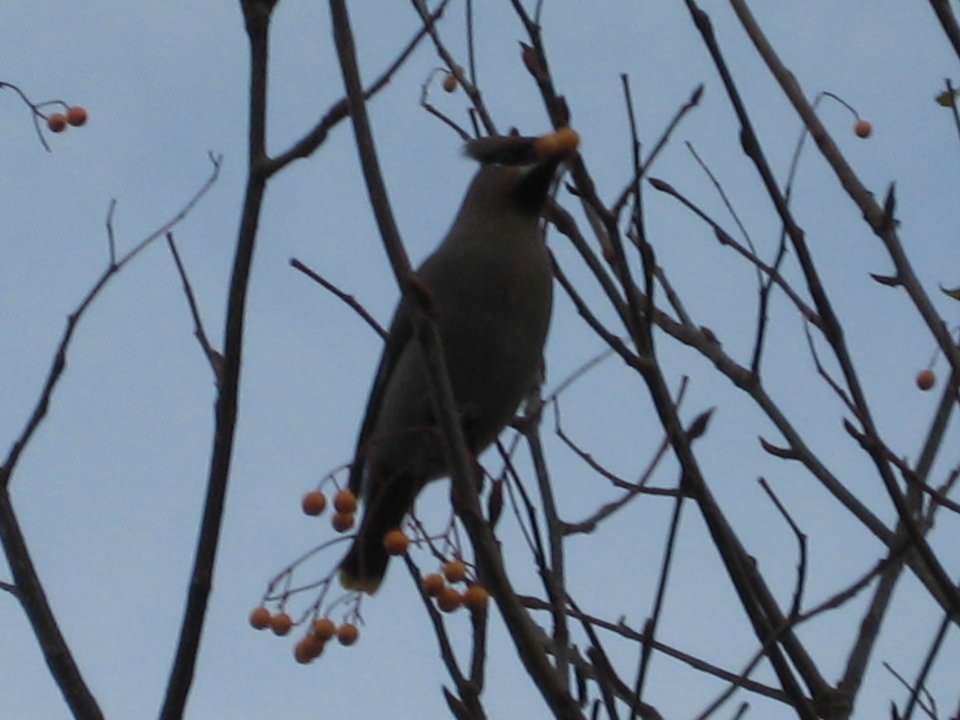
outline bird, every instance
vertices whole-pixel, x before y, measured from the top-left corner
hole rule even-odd
[[[415,284],[429,299],[466,443],[471,453],[479,456],[509,423],[523,398],[538,380],[552,311],[552,264],[540,228],[541,213],[559,168],[580,143],[575,131],[565,128],[540,137],[494,136],[472,140],[465,145],[465,154],[480,162],[448,233],[417,270]],[[381,586],[389,561],[383,536],[400,526],[425,484],[448,474],[441,434],[434,415],[421,348],[415,336],[412,300],[403,297],[396,308],[366,406],[347,486],[361,501],[364,512],[351,546],[338,566],[343,588],[372,594]]]

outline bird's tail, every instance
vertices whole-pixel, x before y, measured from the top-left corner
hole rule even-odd
[[[411,476],[403,475],[381,482],[381,487],[374,489],[367,501],[360,527],[351,547],[340,564],[339,576],[343,588],[373,594],[378,589],[385,575],[389,559],[384,544],[384,536],[392,530],[399,528],[405,516],[412,506],[417,490],[417,484]]]

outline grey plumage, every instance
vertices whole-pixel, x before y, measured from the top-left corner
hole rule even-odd
[[[441,244],[417,271],[418,280],[430,296],[452,386],[468,447],[477,454],[490,445],[513,415],[523,397],[536,380],[551,315],[552,275],[549,255],[540,235],[539,222],[544,201],[562,155],[554,152],[537,161],[534,138],[489,138],[468,144],[467,152],[488,163],[482,165],[471,183],[452,226]],[[364,513],[355,541],[341,564],[341,581],[345,587],[374,593],[381,581],[389,561],[383,546],[383,535],[400,525],[424,484],[446,474],[441,435],[435,424],[420,347],[414,336],[408,301],[402,301],[395,313],[361,427],[348,485],[363,501]]]

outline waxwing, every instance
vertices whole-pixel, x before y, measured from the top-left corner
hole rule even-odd
[[[565,129],[540,138],[492,137],[468,142],[465,153],[481,163],[447,236],[416,272],[418,281],[430,299],[465,439],[471,452],[478,455],[493,442],[513,416],[522,399],[537,381],[551,314],[552,275],[550,258],[538,227],[544,204],[560,163],[575,150],[578,140],[575,131]],[[364,512],[356,537],[340,566],[341,583],[348,589],[374,593],[383,579],[389,559],[384,546],[384,534],[399,528],[425,483],[447,474],[441,431],[435,421],[421,349],[414,332],[409,303],[403,299],[396,310],[366,408],[349,477],[349,488],[361,499]]]

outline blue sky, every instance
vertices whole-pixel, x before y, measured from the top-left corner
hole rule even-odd
[[[381,341],[350,310],[287,266],[295,256],[352,294],[385,323],[398,293],[369,209],[349,126],[342,123],[312,158],[293,164],[268,187],[251,287],[237,440],[219,563],[187,718],[343,716],[448,717],[439,686],[448,683],[430,627],[408,578],[395,567],[379,595],[365,603],[361,642],[302,668],[291,660],[292,641],[250,631],[245,620],[273,573],[333,531],[299,513],[299,497],[331,469],[349,459]],[[6,353],[0,389],[0,442],[13,442],[36,401],[65,321],[107,262],[106,211],[113,197],[118,250],[130,247],[175,213],[210,173],[208,150],[225,156],[220,181],[175,232],[211,341],[219,345],[244,179],[248,50],[237,2],[63,3],[15,0],[4,4],[2,80],[18,84],[34,101],[61,99],[89,108],[89,125],[38,143],[28,111],[12,92],[0,92],[1,328]],[[10,490],[48,595],[85,676],[109,718],[150,717],[157,712],[174,650],[201,510],[211,442],[214,390],[169,253],[157,243],[114,280],[82,320],[49,415],[17,468]],[[826,101],[820,116],[866,184],[878,195],[896,179],[903,241],[922,282],[950,326],[957,325],[957,305],[936,291],[936,284],[959,285],[957,136],[949,113],[931,101],[958,63],[926,5],[881,1],[755,4],[759,21],[810,97],[824,89],[839,94],[875,125],[872,139],[858,140],[848,110]],[[544,31],[554,79],[570,105],[586,161],[604,198],[615,197],[630,176],[629,147],[619,72],[631,78],[642,138],[649,147],[699,82],[705,98],[676,133],[653,170],[734,231],[718,196],[682,143],[689,140],[717,174],[765,259],[774,255],[780,224],[737,140],[737,127],[712,64],[681,2],[545,2]],[[713,424],[695,449],[712,489],[784,606],[792,593],[797,555],[793,538],[755,482],[766,476],[810,539],[809,605],[837,591],[878,559],[878,544],[801,469],[763,454],[755,438],[782,439],[753,403],[695,353],[660,334],[657,347],[672,388],[690,375],[684,419],[716,406]],[[917,392],[912,378],[929,360],[935,345],[902,293],[875,285],[867,272],[890,273],[890,261],[818,154],[808,146],[797,178],[794,208],[844,327],[879,427],[896,453],[915,461],[938,394]],[[393,207],[410,256],[421,260],[442,237],[473,170],[455,135],[419,107],[420,85],[439,62],[426,42],[369,107]],[[696,322],[711,327],[733,358],[747,363],[754,333],[755,273],[673,200],[649,190],[646,196],[647,230],[657,256]],[[671,505],[652,496],[638,500],[592,535],[571,538],[566,549],[571,592],[585,611],[640,627],[650,610]],[[828,467],[888,524],[895,516],[871,464],[840,427],[845,409],[816,376],[796,312],[776,295],[763,383]],[[736,671],[752,656],[756,643],[695,507],[687,507],[659,639]],[[278,153],[299,137],[343,94],[325,4],[283,0],[275,15],[270,76],[269,147]],[[644,384],[616,360],[609,360],[563,395],[564,428],[597,458],[628,478],[640,474],[662,436]],[[498,126],[536,135],[550,129],[538,95],[518,56],[522,29],[506,3],[484,3],[476,25],[480,86]],[[856,715],[875,718],[906,695],[879,661],[912,678],[941,617],[913,576],[903,576]],[[783,178],[801,127],[725,3],[705,2],[777,177]],[[18,603],[0,594],[0,694],[8,718],[68,717]],[[351,4],[364,77],[376,77],[417,29],[419,20],[407,3]],[[543,717],[545,707],[523,673],[494,613],[486,701],[490,717]],[[548,419],[544,432],[562,516],[575,521],[617,495],[555,439]],[[724,685],[656,655],[646,697],[669,718],[694,716]],[[558,289],[547,358],[549,389],[603,348]],[[842,611],[824,616],[799,631],[830,681],[837,679],[869,592]],[[520,592],[542,593],[521,535],[507,515],[501,529],[507,563]],[[953,631],[929,687],[944,709],[954,709],[960,645]],[[957,518],[944,511],[931,538],[954,577],[960,572]],[[600,294],[563,237],[552,233],[548,243],[589,300],[600,306]],[[463,63],[462,3],[453,2],[440,30]],[[952,425],[931,478],[937,484],[957,462],[960,433]],[[638,648],[604,636],[615,665],[632,678]],[[442,523],[446,485],[435,484],[418,505],[425,518]],[[791,717],[782,706],[742,694],[759,718]],[[462,119],[466,98],[434,89],[432,101]],[[464,648],[470,623],[463,614],[450,617],[449,628]],[[674,485],[677,465],[668,459],[654,477],[657,485]],[[339,550],[321,557],[315,575],[336,561]],[[784,272],[802,288],[793,258]]]

